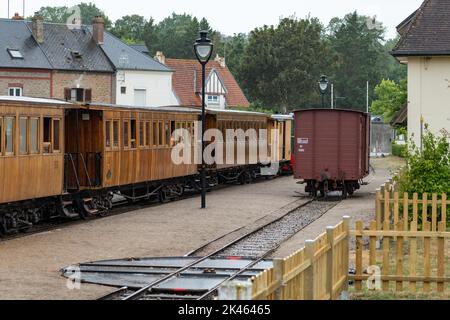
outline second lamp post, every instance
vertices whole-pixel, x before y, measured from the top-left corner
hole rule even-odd
[[[319,90],[322,96],[322,108],[325,108],[325,95],[327,91],[329,82],[326,75],[322,75],[320,81],[318,82],[319,88]]]
[[[201,208],[204,209],[206,208],[206,166],[204,158],[205,143],[204,136],[206,120],[206,116],[205,89],[206,65],[210,59],[213,51],[213,44],[211,40],[207,38],[207,31],[200,31],[200,38],[195,41],[194,47],[196,56],[198,60],[202,66],[202,128],[201,132],[202,152],[201,181]]]

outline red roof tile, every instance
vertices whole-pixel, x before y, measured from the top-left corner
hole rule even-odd
[[[201,100],[199,94],[201,91],[201,67],[197,60],[175,59],[166,59],[165,62],[168,67],[174,70],[173,83],[173,88],[178,98],[181,105],[192,106],[201,106]],[[219,62],[215,61],[211,61],[207,64],[206,71],[206,79],[214,68],[215,69],[222,81],[227,91],[226,97],[227,107],[248,107],[250,104],[228,67],[222,68]]]

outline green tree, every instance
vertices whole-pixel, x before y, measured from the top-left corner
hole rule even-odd
[[[241,61],[248,43],[248,39],[247,35],[243,33],[239,33],[234,35],[230,37],[224,37],[219,41],[215,40],[215,52],[221,56],[226,58],[226,63],[231,72],[235,75],[236,78],[239,78],[239,72],[241,65]]]
[[[114,35],[122,39],[128,39],[128,42],[144,42],[146,29],[149,22],[142,16],[138,15],[127,15],[115,21],[114,25],[111,30]]]
[[[407,85],[406,80],[401,80],[399,84],[392,80],[382,80],[380,84],[375,87],[375,93],[376,99],[372,103],[371,110],[372,114],[383,116],[385,122],[388,123],[391,121],[396,112],[400,110],[403,105],[407,102]]]
[[[391,55],[390,53],[399,40],[398,38],[388,39],[384,45],[384,66],[382,69],[382,74],[383,78],[388,79],[394,80],[395,82],[399,82],[407,77],[407,69],[406,65],[400,64],[398,60]]]
[[[359,15],[355,12],[347,15],[342,19],[333,19],[328,28],[330,44],[336,54],[335,67],[333,78],[336,96],[345,97],[339,103],[342,107],[353,108],[360,110],[365,110],[366,102],[366,85],[367,81],[372,84],[379,83],[382,78],[382,71],[386,55],[385,49],[382,43],[385,31],[381,24],[368,17]],[[372,89],[369,96],[373,97],[373,91]]]
[[[61,6],[57,7],[53,7],[47,6],[48,7],[43,7],[37,12],[48,22],[58,23],[62,23],[73,22],[69,21],[77,11],[74,7]],[[98,8],[95,4],[91,3],[86,3],[82,2],[77,5],[79,11],[82,24],[90,25],[96,16],[102,16],[105,21],[105,27],[110,30],[111,26],[111,20],[107,17],[103,11]],[[33,17],[29,17],[30,20]]]
[[[195,55],[193,49],[193,43],[196,38],[198,38],[198,33],[200,29],[200,25],[198,20],[190,15],[182,14],[181,15],[173,13],[171,16],[166,18],[159,23],[155,28],[156,38],[154,34],[153,42],[146,37],[145,41],[151,53],[158,51],[163,51],[166,56],[172,58],[189,58],[194,59]]]
[[[320,100],[316,85],[321,73],[329,70],[331,53],[327,44],[322,38],[323,27],[319,21],[314,18],[298,19],[294,17],[281,20],[278,26],[266,26],[253,30],[250,34],[241,62],[239,70],[239,77],[246,92],[250,98],[265,108],[271,108],[282,112],[300,107],[312,105]]]

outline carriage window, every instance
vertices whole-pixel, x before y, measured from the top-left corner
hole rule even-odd
[[[119,121],[115,120],[113,122],[113,147],[119,147]]]
[[[145,142],[144,131],[145,123],[142,121],[140,122],[139,131],[139,138],[140,136],[139,142],[139,144],[142,148],[145,144]]]
[[[130,133],[131,141],[131,148],[135,148],[137,147],[136,134],[136,120],[131,120],[130,126],[131,130],[131,135]]]
[[[14,154],[14,126],[15,118],[11,117],[7,117],[5,123],[5,154],[10,155]]]
[[[111,146],[111,121],[106,121],[105,124],[105,146],[106,148],[110,148]]]
[[[123,143],[125,148],[128,148],[129,146],[129,121],[124,121],[123,126]]]
[[[51,151],[51,147],[52,127],[52,119],[50,118],[44,118],[44,127],[43,148],[43,152],[46,153],[50,153]]]
[[[145,125],[145,138],[146,138],[145,142],[145,146],[150,146],[151,136],[151,124],[150,122],[146,122]]]
[[[158,124],[157,122],[153,122],[153,145],[156,146],[159,144],[158,133]]]
[[[28,152],[28,119],[25,117],[21,117],[19,123],[19,151],[21,155],[26,155]]]
[[[53,119],[53,151],[55,152],[59,152],[60,150],[60,119]]]
[[[159,145],[164,145],[164,141],[163,140],[164,138],[163,129],[164,131],[163,122],[159,122],[159,127],[158,125],[159,131],[159,135],[158,133],[159,139]]]
[[[30,121],[30,152],[31,154],[35,154],[39,153],[39,119],[37,118],[31,118]]]
[[[168,146],[170,146],[170,143],[171,137],[169,121],[166,121],[164,125],[165,125],[165,144]]]
[[[3,131],[2,132],[3,124],[3,118],[0,117],[0,157],[3,153],[2,139],[2,135]]]

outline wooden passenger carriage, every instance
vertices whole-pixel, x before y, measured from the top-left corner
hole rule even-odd
[[[195,190],[201,186],[198,174],[199,164],[194,161],[194,124],[200,120],[200,110],[186,107],[164,107],[148,109],[104,104],[83,105],[58,100],[14,97],[0,97],[0,234],[32,226],[40,221],[55,217],[75,217],[107,211],[111,208],[113,194],[119,194],[132,201],[158,196],[161,201],[182,195],[186,187]],[[267,144],[267,159],[258,158],[256,162],[250,162],[249,149],[250,141],[262,139],[258,130],[276,128],[285,137],[288,125],[275,123],[265,114],[224,110],[208,110],[206,129],[218,129],[224,133],[229,129],[256,130],[257,134],[252,137],[245,137],[236,143],[244,146],[245,158],[243,163],[237,162],[237,151],[235,146],[235,162],[208,166],[208,186],[223,182],[247,182],[257,175],[262,162],[274,160],[270,137],[262,142]],[[186,152],[191,152],[191,162],[177,164],[172,161],[172,151],[177,142],[171,134],[177,129],[187,129],[191,134],[191,145]],[[286,145],[279,150],[284,158],[287,154]],[[283,137],[284,144],[289,140]]]
[[[2,98],[0,104],[0,204],[59,195],[63,193],[64,142],[64,111],[68,104],[51,100],[39,99],[24,99],[16,98],[12,99]]]

